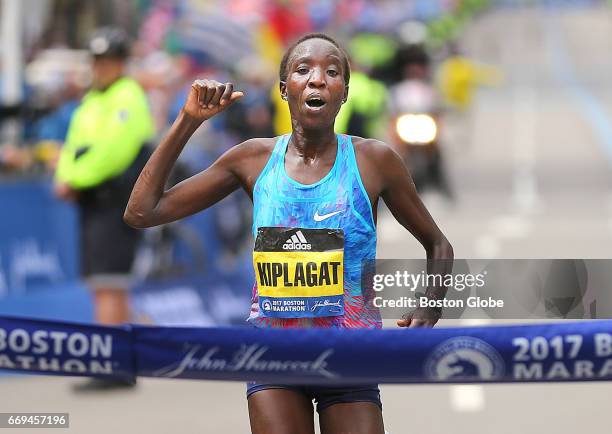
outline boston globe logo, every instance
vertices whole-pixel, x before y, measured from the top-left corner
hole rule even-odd
[[[479,339],[461,336],[448,339],[436,347],[427,359],[424,367],[426,377],[436,381],[477,381],[481,380],[492,381],[500,378],[504,375],[505,369],[504,361],[497,351],[489,344]]]

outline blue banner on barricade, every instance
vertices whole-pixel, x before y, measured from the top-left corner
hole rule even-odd
[[[83,375],[128,378],[134,375],[152,377],[242,381],[253,380],[293,384],[408,383],[474,383],[576,381],[597,381],[612,380],[612,321],[599,321],[511,326],[393,330],[294,329],[287,330],[240,327],[226,328],[180,328],[135,326],[122,328],[68,324],[56,322],[0,318],[0,369],[6,369],[64,375]]]
[[[132,380],[135,375],[131,347],[129,326],[115,327],[77,324],[60,322],[0,317],[0,368],[12,371],[24,371],[52,375],[87,376]]]
[[[79,260],[78,249],[79,238],[78,229],[78,216],[75,207],[59,201],[52,193],[52,183],[47,180],[4,183],[0,186],[0,201],[2,208],[0,231],[0,298],[22,296],[44,288],[61,286],[74,283],[78,277]]]

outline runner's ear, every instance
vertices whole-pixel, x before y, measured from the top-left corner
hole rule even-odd
[[[282,99],[286,101],[287,99],[287,91],[286,82],[284,81],[280,81],[279,84],[279,88],[281,95]]]
[[[349,88],[348,84],[345,88],[344,97],[342,102],[343,104],[347,102],[349,93]]]

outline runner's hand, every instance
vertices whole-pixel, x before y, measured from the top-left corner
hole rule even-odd
[[[402,319],[397,321],[397,325],[400,327],[416,328],[423,327],[430,328],[434,326],[440,318],[441,314],[440,312],[434,309],[426,308],[417,308],[412,311],[404,315]]]
[[[67,183],[56,183],[54,186],[54,192],[55,196],[61,199],[66,201],[73,202],[78,199],[78,192],[70,187]]]
[[[212,117],[225,109],[234,102],[243,96],[243,92],[237,91],[233,91],[233,83],[227,83],[224,84],[214,80],[203,79],[194,81],[192,85],[183,109],[186,114],[199,121],[204,121]]]

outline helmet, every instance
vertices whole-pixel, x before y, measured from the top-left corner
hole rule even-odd
[[[130,46],[130,39],[127,33],[123,30],[119,28],[109,27],[104,27],[95,31],[90,40],[88,47],[91,54],[95,56],[106,57],[126,58],[129,56]]]

